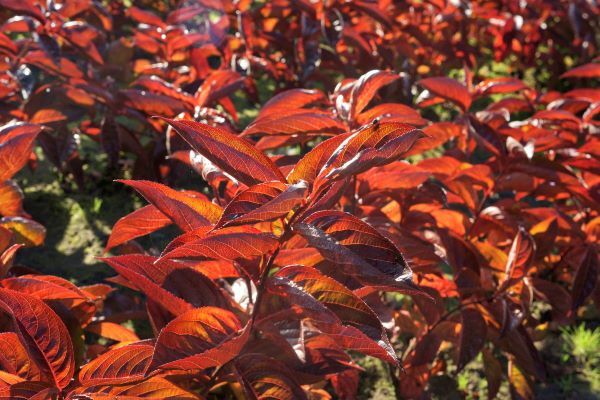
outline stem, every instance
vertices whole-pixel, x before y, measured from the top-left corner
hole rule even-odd
[[[461,311],[464,307],[475,304],[479,304],[483,302],[489,301],[490,302],[494,300],[495,294],[493,297],[487,298],[465,302],[460,304],[454,308],[449,310],[443,315],[433,324],[428,328],[426,334],[428,334],[434,330],[440,323],[445,321],[457,311]]]
[[[388,373],[391,381],[394,388],[395,396],[398,400],[403,398],[402,394],[401,385],[400,381],[397,375],[398,370],[399,369],[387,363],[386,364]]]
[[[265,290],[264,286],[269,275],[270,270],[274,262],[274,260],[278,254],[280,250],[282,242],[280,242],[278,246],[273,253],[269,258],[262,272],[257,289],[257,296],[256,301],[253,307],[250,325],[250,329],[253,329],[255,321],[259,311],[262,301]]]
[[[257,297],[253,307],[249,329],[253,329],[263,298],[263,294],[265,291],[265,285],[272,267],[275,259],[279,253],[283,244],[290,238],[291,233],[291,227],[296,218],[302,213],[309,203],[308,203],[301,207],[300,207],[284,225],[283,232],[279,238],[277,247],[269,258],[261,274],[257,288]]]

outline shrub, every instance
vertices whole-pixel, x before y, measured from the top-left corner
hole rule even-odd
[[[592,80],[600,76],[600,64],[592,60],[597,10],[587,3],[574,3],[567,12],[578,22],[572,43],[553,47],[568,24],[564,4],[541,2],[525,9],[501,1],[496,7],[476,5],[458,14],[460,6],[423,3],[311,2],[195,2],[168,13],[163,2],[140,1],[125,9],[120,3],[0,1],[4,14],[19,13],[2,26],[11,37],[0,35],[0,50],[6,57],[3,119],[28,121],[6,124],[0,130],[0,397],[76,399],[117,398],[212,398],[356,398],[362,371],[357,360],[365,356],[380,359],[388,373],[395,397],[420,398],[442,393],[440,386],[475,360],[482,364],[489,399],[495,397],[504,383],[514,398],[531,398],[549,373],[536,345],[546,329],[571,324],[591,301],[598,302],[598,239],[600,223],[599,91]],[[109,282],[80,287],[64,278],[40,274],[13,261],[20,246],[42,244],[45,230],[23,211],[21,192],[12,177],[28,162],[35,167],[34,143],[37,138],[47,158],[81,182],[84,168],[76,139],[81,132],[101,145],[113,166],[124,165],[121,150],[136,153],[136,163],[118,183],[136,190],[149,203],[115,223],[103,260],[118,273]],[[244,88],[249,99],[258,100],[257,81],[277,82],[277,91],[241,131],[237,90]],[[515,58],[513,67],[551,76],[546,93],[518,76],[487,77],[481,71],[504,57]],[[169,226],[180,232],[162,250],[146,249],[138,239]],[[167,183],[174,169],[187,169],[203,178],[196,190],[178,190]],[[547,61],[563,50],[583,61],[574,69]],[[323,89],[295,87],[318,79]],[[293,43],[276,32],[297,34]],[[402,61],[406,67],[402,74],[391,72]],[[198,28],[195,19],[206,16],[206,25]],[[54,92],[58,103],[45,103]],[[466,40],[477,35],[478,47]],[[135,68],[118,70],[125,63]]]

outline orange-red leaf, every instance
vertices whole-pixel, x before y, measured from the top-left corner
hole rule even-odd
[[[319,174],[319,178],[324,180],[339,179],[344,177],[361,173],[375,166],[380,166],[393,162],[408,152],[418,139],[425,137],[423,132],[409,125],[401,123],[385,122],[381,123],[375,122],[361,129],[346,137],[334,151]]]
[[[84,328],[88,332],[94,333],[100,336],[119,342],[129,342],[138,341],[139,337],[131,330],[119,324],[107,321],[100,321],[96,322],[92,322]]]
[[[137,343],[113,349],[112,349],[101,355],[82,367],[79,376],[79,381],[83,386],[100,385],[114,385],[143,379],[151,360],[153,354],[154,348],[151,344]]]
[[[211,161],[217,166],[241,182],[249,186],[262,182],[273,181],[285,182],[285,178],[277,167],[272,161],[249,142],[223,129],[192,121],[165,119],[182,137],[196,151]]]
[[[28,247],[37,246],[43,244],[46,234],[46,229],[40,224],[30,219],[17,216],[13,217],[3,217],[0,221],[0,226],[1,226],[13,232],[15,241]]]
[[[162,287],[155,277],[154,271],[149,271],[149,266],[153,266],[157,268],[153,261],[157,260],[153,257],[136,254],[102,259],[132,284],[144,293],[151,299],[158,303],[174,315],[179,315],[191,309],[191,305]]]
[[[168,259],[185,259],[204,260],[208,259],[233,261],[234,260],[251,258],[263,255],[274,250],[278,243],[276,238],[272,235],[268,233],[255,232],[249,231],[223,230],[225,231],[216,231],[199,239],[190,241],[179,246],[165,254],[161,257]]]
[[[75,368],[73,346],[68,330],[58,316],[41,300],[33,296],[7,289],[0,288],[0,308],[10,316],[14,322],[14,327],[22,342],[27,344],[30,356],[34,358],[39,368],[50,377],[52,383],[61,389],[67,386],[73,376]]]
[[[313,268],[299,265],[286,267],[278,271],[270,281],[272,289],[289,298],[291,308],[298,307],[300,312],[308,311],[308,315],[313,317],[324,332],[330,335],[344,348],[359,351],[398,365],[398,359],[389,341],[381,322],[378,317],[364,301],[343,285],[332,278],[326,276]],[[314,300],[327,307],[337,318],[328,318],[327,313],[310,303]]]
[[[172,320],[160,333],[158,337],[151,365],[149,371],[158,369],[199,370],[222,365],[236,357],[247,340],[249,331],[240,332],[243,328],[237,317],[229,311],[214,307],[203,307],[189,311]]]
[[[323,102],[326,98],[323,92],[317,90],[299,89],[292,89],[280,93],[270,99],[261,109],[259,115],[256,120],[257,121],[268,116],[280,115],[293,110],[301,109],[308,105],[318,102]]]
[[[23,193],[15,181],[9,179],[5,181],[0,181],[0,215],[5,216],[14,216],[23,215],[24,211],[22,207],[23,197]]]
[[[168,217],[184,231],[190,231],[194,229],[214,223],[219,219],[221,212],[221,208],[201,195],[193,195],[187,192],[180,192],[158,183],[148,181],[120,180],[120,182],[124,183],[134,188],[161,212]]]
[[[106,400],[110,399],[127,400],[136,400],[141,399],[155,400],[159,399],[164,400],[201,400],[199,396],[178,386],[165,378],[159,377],[152,377],[148,379],[140,382],[117,385],[112,384],[91,386],[77,389],[73,392],[71,398],[75,400],[83,399],[88,400]]]
[[[472,100],[471,96],[466,87],[454,79],[445,77],[433,77],[431,78],[427,78],[419,81],[418,84],[433,94],[449,101],[457,105],[466,113],[470,107]]]
[[[355,83],[350,94],[350,119],[352,119],[362,111],[370,102],[380,88],[393,82],[400,77],[398,74],[386,71],[372,70],[361,76]]]
[[[276,118],[272,116],[268,118],[259,119],[248,126],[242,134],[245,136],[256,135],[264,136],[269,135],[334,135],[345,131],[343,124],[329,115],[308,110],[303,112],[284,114]]]
[[[584,64],[574,68],[568,71],[561,75],[561,78],[600,78],[600,63],[587,63],[589,64]]]
[[[25,348],[20,341],[18,335],[12,332],[0,333],[0,370],[16,375],[26,380],[40,380],[42,375],[36,364],[32,361]]]
[[[115,224],[112,229],[105,251],[109,250],[133,239],[146,235],[171,224],[171,219],[164,214],[157,208],[153,205],[147,205],[119,219]]]
[[[41,131],[41,126],[30,124],[13,124],[0,127],[0,182],[10,179],[25,165],[29,158],[36,137]]]
[[[291,211],[303,201],[307,188],[306,182],[302,181],[289,185],[276,181],[274,182],[268,182],[255,185],[241,192],[230,202],[224,210],[223,214],[216,227],[230,226],[255,223],[265,221],[269,221],[286,216]]]

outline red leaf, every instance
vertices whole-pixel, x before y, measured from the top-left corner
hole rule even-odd
[[[235,372],[249,400],[265,400],[269,399],[286,400],[308,400],[306,394],[294,378],[294,373],[288,369],[286,365],[279,361],[260,354],[247,354],[235,360]]]
[[[247,259],[263,255],[274,250],[278,243],[277,239],[272,235],[268,233],[264,233],[248,231],[222,230],[207,235],[199,239],[188,242],[161,256],[167,259],[181,259],[204,260],[208,259],[233,261],[239,259]]]
[[[143,379],[152,358],[154,347],[150,344],[137,343],[113,349],[96,358],[81,368],[79,375],[79,381],[83,386],[102,385],[115,385]]]
[[[137,190],[145,199],[151,203],[161,212],[168,217],[184,231],[190,231],[200,227],[209,225],[215,223],[219,218],[222,210],[219,206],[209,201],[202,195],[194,195],[184,192],[180,192],[158,183],[148,181],[118,180]]]
[[[271,287],[284,296],[289,298],[291,309],[298,307],[302,313],[304,307],[311,307],[311,300],[317,301],[336,315],[339,320],[328,318],[326,313],[318,307],[308,314],[313,316],[326,333],[331,335],[341,346],[347,349],[360,351],[398,365],[398,359],[392,346],[378,317],[365,302],[340,283],[322,274],[316,269],[303,266],[288,266],[277,272],[271,279]],[[342,326],[338,326],[341,322]]]
[[[286,182],[280,170],[275,166],[271,160],[247,141],[230,133],[223,129],[191,121],[165,119],[190,145],[193,149],[210,160],[217,166],[241,182],[249,186],[262,182],[273,181]]]
[[[313,183],[321,170],[332,154],[338,147],[350,134],[343,134],[329,139],[318,144],[299,161],[290,172],[287,177],[288,182],[292,183],[296,183],[302,180],[311,183]]]
[[[150,93],[145,91],[134,89],[126,89],[119,91],[118,96],[123,105],[143,112],[150,116],[161,115],[173,117],[185,111],[186,111],[186,105],[180,100],[160,94]]]
[[[107,321],[96,321],[98,322],[93,322],[86,326],[85,329],[88,332],[94,333],[105,338],[113,340],[119,342],[131,342],[138,341],[139,337],[131,330],[119,324]]]
[[[319,179],[326,181],[358,174],[364,172],[373,167],[380,166],[393,162],[408,152],[418,139],[425,137],[423,132],[409,125],[398,123],[382,123],[375,122],[361,129],[346,137],[333,153],[320,172]]]
[[[40,224],[35,221],[25,218],[16,216],[14,217],[4,217],[0,219],[0,226],[13,232],[15,242],[28,247],[43,245],[46,235],[46,229]]]
[[[36,381],[23,381],[12,385],[9,387],[0,389],[0,400],[38,400],[57,399],[58,391],[55,387],[50,387],[48,383]]]
[[[21,343],[17,334],[10,332],[0,333],[0,370],[16,375],[26,380],[36,381],[42,378],[41,372],[35,363],[30,358],[25,348]]]
[[[153,205],[147,205],[119,219],[115,224],[112,229],[105,251],[108,251],[113,248],[134,239],[156,231],[171,224],[171,219],[164,214]]]
[[[285,216],[303,201],[307,188],[306,182],[302,181],[295,184],[289,185],[277,181],[275,182],[268,182],[255,185],[243,191],[237,195],[231,201],[224,210],[220,220],[216,225],[216,228],[220,227],[255,223],[274,220]]]
[[[187,311],[193,309],[191,305],[160,286],[149,267],[153,266],[161,272],[154,262],[156,259],[150,256],[136,255],[126,255],[115,257],[102,259],[114,269],[122,276],[143,292],[151,299],[159,304],[174,315],[180,315]]]
[[[366,285],[379,286],[388,286],[400,289],[416,289],[412,283],[412,272],[408,265],[399,251],[391,241],[383,236],[374,228],[350,214],[338,211],[318,211],[301,222],[294,225],[294,230],[299,233],[328,260],[342,266],[344,272]]]
[[[505,279],[501,286],[501,290],[522,280],[525,276],[529,267],[534,259],[536,248],[534,240],[531,236],[525,229],[521,228],[514,239],[510,250],[505,268]]]
[[[323,92],[317,90],[299,89],[292,89],[280,93],[273,97],[263,105],[258,116],[255,121],[258,121],[268,116],[275,116],[285,114],[291,110],[295,110],[303,108],[308,105],[319,102],[324,102],[326,98]]]
[[[349,116],[350,121],[363,110],[370,102],[380,88],[393,82],[399,78],[399,75],[388,71],[372,70],[360,77],[354,84],[350,96],[350,100],[351,106]]]
[[[23,168],[28,160],[34,144],[35,139],[41,131],[41,127],[37,125],[27,124],[11,124],[0,127],[0,182],[12,178],[19,170]]]
[[[500,77],[498,78],[492,78],[484,80],[477,84],[475,88],[474,96],[481,96],[502,93],[510,93],[529,88],[521,80],[513,78],[507,77]]]
[[[223,365],[238,355],[248,338],[249,329],[241,333],[242,325],[234,314],[226,310],[214,307],[203,307],[196,309],[190,310],[170,322],[160,333],[158,337],[151,365],[148,371],[153,371],[157,369],[200,370]]]
[[[445,77],[433,77],[431,78],[427,78],[419,81],[418,84],[435,95],[452,102],[460,107],[463,112],[467,112],[470,107],[472,100],[470,93],[464,85],[453,79]]]
[[[152,377],[146,380],[132,384],[128,383],[117,385],[112,384],[91,386],[77,389],[71,393],[72,399],[98,400],[115,399],[132,400],[145,399],[154,400],[158,399],[165,400],[200,400],[201,398],[197,395],[178,386],[165,378],[159,377]]]
[[[0,0],[0,5],[4,8],[11,10],[19,14],[23,14],[31,16],[35,18],[41,22],[45,22],[45,18],[42,10],[38,7],[38,3],[36,1],[28,0]]]
[[[75,368],[73,346],[68,330],[58,316],[42,301],[30,295],[6,289],[0,288],[0,308],[10,316],[14,322],[15,330],[42,371],[49,376],[53,383],[60,389],[67,386],[73,376]]]
[[[589,63],[587,64],[581,65],[570,70],[561,75],[561,78],[600,78],[600,63]]]
[[[22,207],[23,197],[23,193],[15,181],[9,179],[4,182],[0,181],[0,215],[5,216],[16,216],[23,215],[24,211]]]
[[[470,361],[481,351],[486,339],[486,324],[481,314],[477,309],[471,308],[466,308],[461,311],[461,331],[459,341],[458,362],[457,366],[458,370],[462,370],[466,365]]]
[[[262,136],[275,135],[314,135],[333,135],[341,133],[345,131],[343,124],[332,117],[324,113],[318,113],[307,110],[303,112],[284,114],[280,116],[264,117],[250,124],[242,133],[243,136],[258,135]]]
[[[577,269],[573,282],[572,295],[572,311],[574,311],[584,304],[585,300],[591,295],[597,283],[599,271],[598,255],[594,247],[588,246],[580,264]]]
[[[96,306],[93,302],[87,295],[71,282],[61,278],[49,275],[22,275],[17,277],[4,279],[2,282],[3,287],[23,293],[29,294],[45,301],[57,301],[77,319],[81,325],[86,325],[92,318],[96,310]],[[50,307],[54,307],[53,303],[49,302]]]

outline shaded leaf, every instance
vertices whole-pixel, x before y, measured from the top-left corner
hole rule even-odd
[[[247,354],[235,360],[235,373],[241,383],[247,398],[253,400],[273,399],[282,400],[300,400],[307,399],[306,394],[295,380],[293,372],[288,369],[286,365],[277,360],[266,357],[260,354]]]
[[[461,311],[461,331],[459,341],[458,363],[457,367],[460,371],[465,367],[467,363],[477,356],[477,355],[483,347],[486,339],[486,324],[480,312],[474,308],[466,308]]]
[[[412,271],[395,245],[368,224],[349,214],[338,211],[318,211],[301,222],[294,224],[294,230],[306,239],[309,245],[317,249],[326,259],[341,266],[345,272],[366,285],[379,286],[388,286],[400,289],[414,288],[412,281]]]

